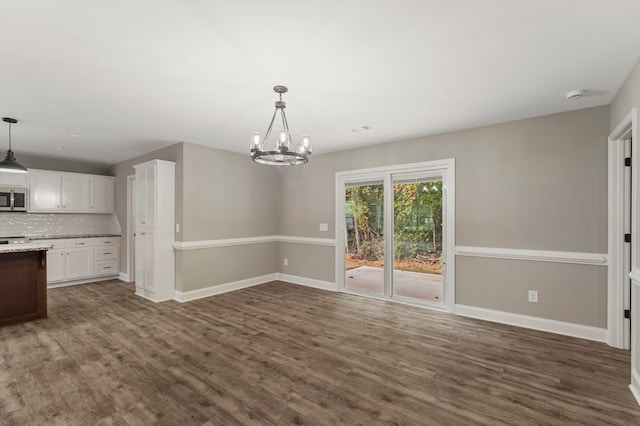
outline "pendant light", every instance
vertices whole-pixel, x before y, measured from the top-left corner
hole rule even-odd
[[[21,173],[28,173],[28,169],[19,163],[18,163],[14,156],[13,152],[11,148],[11,125],[18,122],[15,118],[3,117],[2,120],[7,123],[9,123],[9,148],[7,152],[6,156],[4,160],[0,162],[0,172]]]

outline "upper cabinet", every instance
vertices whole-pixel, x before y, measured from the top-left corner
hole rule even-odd
[[[115,180],[113,177],[103,176],[90,176],[90,205],[89,207],[92,212],[101,213],[108,213],[114,211]]]
[[[0,185],[4,186],[19,187],[28,187],[28,174],[20,173],[0,172]]]
[[[114,194],[115,178],[113,177],[30,169],[29,174],[29,196],[30,202],[28,211],[33,212],[84,213],[109,213],[114,211]]]

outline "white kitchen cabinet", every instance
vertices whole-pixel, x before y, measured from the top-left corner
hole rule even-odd
[[[119,237],[94,237],[92,238],[80,238],[45,240],[49,247],[47,254],[47,279],[48,285],[55,284],[53,286],[85,283],[102,279],[106,276],[117,275],[119,268]]]
[[[19,187],[28,187],[28,178],[29,178],[28,174],[22,173],[0,172],[0,186]]]
[[[64,173],[62,176],[61,204],[63,210],[71,212],[85,212],[89,211],[89,187],[90,185],[89,176],[81,174]]]
[[[146,163],[143,165],[135,166],[136,172],[136,178],[135,182],[136,188],[136,226],[151,227],[155,226],[156,193],[157,189],[156,184],[156,167]]]
[[[51,171],[30,170],[29,177],[29,196],[30,200],[29,207],[29,211],[61,211],[62,180],[62,176],[60,173]]]
[[[62,172],[44,170],[30,169],[29,176],[29,211],[36,212],[69,213],[109,213],[114,211],[115,180],[113,177]]]
[[[93,275],[93,253],[91,248],[86,247],[82,248],[70,248],[66,249],[65,262],[65,279],[70,280],[85,278]]]
[[[90,176],[90,209],[92,212],[105,213],[114,212],[115,178],[104,176]]]
[[[49,250],[47,253],[47,282],[50,283],[54,282],[63,281],[65,277],[64,275],[65,255],[65,249]]]
[[[136,177],[136,225],[135,266],[136,294],[157,302],[173,299],[175,290],[174,277],[175,265],[173,244],[174,240],[175,216],[175,163],[161,160],[154,160],[134,166]]]
[[[144,294],[156,294],[158,290],[155,275],[156,248],[155,231],[153,228],[139,230],[136,234],[135,242],[136,246],[135,276],[136,290]]]

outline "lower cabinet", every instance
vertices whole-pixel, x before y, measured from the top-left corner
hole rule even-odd
[[[119,252],[119,237],[113,237],[109,238],[102,237],[98,238],[82,238],[47,240],[49,247],[47,254],[47,284],[59,284],[74,283],[74,281],[86,282],[95,281],[106,276],[118,274]]]
[[[135,241],[136,247],[135,277],[136,287],[145,291],[155,293],[157,292],[157,286],[155,274],[155,267],[154,263],[156,257],[155,253],[156,249],[155,234],[155,229],[145,229],[137,233]]]

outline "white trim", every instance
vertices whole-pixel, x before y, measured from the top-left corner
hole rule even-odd
[[[239,238],[223,239],[210,240],[190,241],[183,242],[179,241],[174,242],[173,247],[177,250],[189,250],[237,246],[278,242],[328,246],[335,246],[337,242],[333,239],[287,236],[272,235],[266,236]]]
[[[542,331],[563,335],[601,342],[606,342],[607,338],[607,329],[603,328],[582,325],[559,321],[489,309],[457,304],[455,307],[455,314],[468,317]]]
[[[628,276],[632,281],[632,283],[636,286],[640,286],[640,269],[638,268],[633,268],[633,269],[628,275]]]
[[[277,236],[277,241],[283,243],[292,243],[313,245],[328,246],[334,247],[338,244],[335,239],[321,238],[298,237],[292,236]]]
[[[120,279],[118,275],[108,275],[104,276],[94,277],[84,279],[80,279],[68,281],[65,281],[50,283],[47,284],[47,289],[59,288],[64,287],[85,284],[104,281],[116,279]]]
[[[607,254],[557,251],[519,249],[499,248],[462,246],[455,246],[455,255],[460,256],[494,258],[532,261],[549,262],[607,266]]]
[[[608,335],[607,344],[614,347],[623,348],[628,345],[627,327],[625,327],[625,320],[621,314],[625,308],[625,295],[628,290],[625,277],[623,253],[624,241],[624,214],[623,210],[624,190],[624,167],[621,160],[624,156],[624,138],[628,138],[629,131],[633,140],[637,142],[637,109],[633,108],[611,133],[608,138],[608,263],[609,267],[607,279],[608,294],[607,313]],[[632,194],[631,198],[632,217],[637,217],[637,189],[635,183],[637,181],[638,155],[632,155]],[[636,221],[632,220],[631,236],[637,236],[637,226]],[[631,245],[631,252],[632,263],[636,261],[635,248],[636,242]]]
[[[632,394],[638,403],[640,404],[640,376],[636,371],[632,371],[632,381],[630,385],[629,386],[630,389]]]
[[[323,290],[332,291],[338,291],[338,287],[336,283],[303,277],[280,273],[278,272],[277,277],[278,280],[294,284]]]
[[[258,285],[274,281],[278,279],[278,274],[275,273],[266,275],[228,283],[208,287],[191,291],[183,292],[176,290],[174,292],[174,300],[182,303],[233,291]]]
[[[128,282],[132,281],[130,279],[130,275],[126,273],[120,272],[118,276],[118,279],[122,281]]]
[[[133,256],[135,262],[135,251],[134,238],[132,238],[133,233],[135,233],[135,219],[133,216],[133,206],[134,200],[132,200],[132,189],[135,184],[135,175],[129,175],[127,178],[127,204],[126,208],[127,212],[127,228],[126,241],[127,255],[126,259],[127,273],[126,271],[127,276],[133,280],[135,275],[132,269],[131,260]]]

